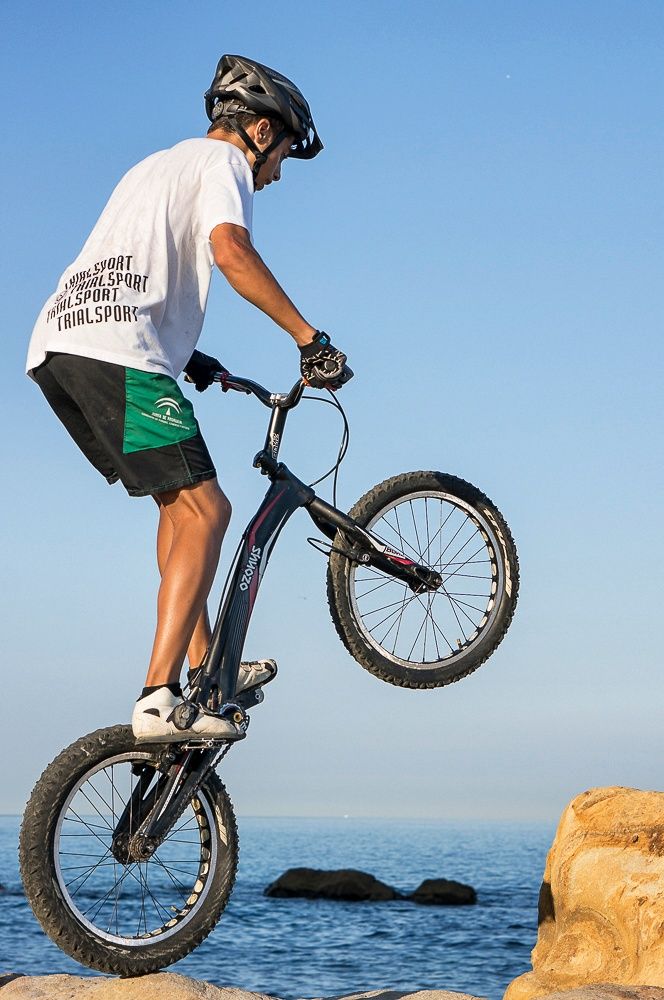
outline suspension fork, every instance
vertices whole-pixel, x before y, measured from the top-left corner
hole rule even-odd
[[[111,850],[115,859],[124,864],[147,860],[161,844],[214,765],[219,753],[219,746],[212,749],[188,749],[178,754],[175,747],[167,749],[158,768],[160,774],[153,789],[149,792],[155,773],[154,768],[147,764],[140,767],[138,781],[114,829]]]
[[[337,531],[341,531],[349,543],[348,551],[343,552],[354,562],[375,567],[407,584],[416,593],[437,590],[442,584],[442,576],[429,567],[415,562],[404,554],[382,542],[348,516],[316,496],[307,506],[307,510],[317,527],[333,541],[336,537]]]

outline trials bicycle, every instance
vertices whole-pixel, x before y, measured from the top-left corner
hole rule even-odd
[[[231,718],[246,732],[251,708],[262,700],[261,689],[235,694],[242,649],[261,580],[277,536],[294,511],[304,507],[324,539],[308,539],[328,556],[327,595],[332,618],[341,641],[359,664],[384,681],[410,688],[437,688],[474,672],[499,645],[513,617],[518,591],[518,561],[510,530],[497,508],[475,486],[445,473],[425,471],[397,475],[370,489],[346,515],[322,499],[278,460],[287,415],[302,399],[306,384],[299,380],[287,394],[272,393],[251,380],[220,372],[216,378],[224,389],[252,394],[272,411],[265,442],[253,463],[271,481],[266,496],[244,533],[224,587],[209,649],[175,724],[185,732],[200,705]],[[173,743],[136,743],[130,726],[118,725],[85,735],[62,752],[43,772],[27,805],[20,834],[20,866],[27,898],[46,933],[71,957],[97,970],[128,976],[156,971],[186,956],[212,931],[230,897],[237,867],[238,838],[231,800],[214,770],[233,744],[196,737]]]

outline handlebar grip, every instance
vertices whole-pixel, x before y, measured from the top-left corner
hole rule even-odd
[[[321,381],[330,383],[330,386],[339,387],[344,384],[352,378],[354,374],[353,370],[345,363],[345,354],[344,361],[340,364],[331,359],[326,359],[314,366],[316,374]]]

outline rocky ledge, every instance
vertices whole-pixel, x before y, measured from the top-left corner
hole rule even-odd
[[[56,975],[33,977],[10,977],[0,975],[1,1000],[275,1000],[263,994],[253,993],[230,987],[218,987],[211,984],[172,973],[159,973],[134,979],[86,978],[67,975]],[[581,988],[549,994],[546,1000],[664,1000],[664,988],[641,986],[628,987],[609,984],[595,984]],[[407,992],[386,989],[337,997],[330,1000],[485,1000],[468,994],[442,990]]]
[[[329,871],[309,868],[293,868],[288,870],[266,888],[263,894],[276,898],[294,898],[327,899],[349,901],[378,901],[405,900],[424,905],[473,905],[477,899],[475,890],[470,886],[454,881],[443,879],[427,879],[411,893],[405,894],[382,882],[370,874],[354,869],[333,870]]]
[[[2,1000],[274,1000],[265,995],[228,987],[218,987],[211,984],[172,973],[160,973],[133,979],[117,979],[63,975],[15,978],[2,988]],[[412,993],[387,990],[353,994],[333,1000],[482,1000],[467,994],[445,991],[420,991]]]

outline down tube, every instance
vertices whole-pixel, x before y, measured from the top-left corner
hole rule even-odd
[[[238,671],[247,630],[259,587],[272,549],[281,530],[293,512],[307,502],[311,491],[305,495],[301,485],[284,479],[273,482],[256,514],[244,533],[242,547],[215,626],[205,662],[205,672],[209,677],[220,668],[220,692],[222,703],[232,700],[236,690]]]

